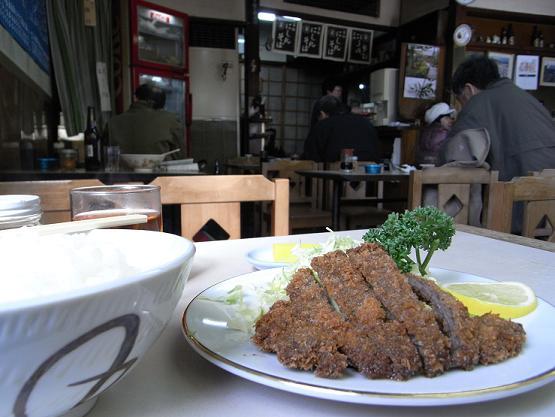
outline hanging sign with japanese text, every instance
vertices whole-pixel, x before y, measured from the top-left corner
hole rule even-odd
[[[338,61],[345,61],[347,49],[348,38],[349,32],[349,28],[345,27],[331,25],[327,25],[326,27],[324,45],[323,58]]]
[[[276,18],[273,25],[273,51],[283,53],[292,54],[296,54],[296,46],[299,29],[299,22],[286,19]]]
[[[370,64],[371,60],[373,36],[373,31],[353,28],[350,33],[349,50],[348,61],[353,63]]]
[[[324,29],[324,25],[321,23],[306,21],[303,20],[301,23],[298,55],[307,57],[320,58],[322,55],[322,50]]]

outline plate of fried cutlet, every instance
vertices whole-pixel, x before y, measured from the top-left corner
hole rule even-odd
[[[303,395],[340,401],[375,405],[436,406],[482,402],[511,396],[535,389],[555,380],[555,308],[540,298],[534,312],[517,319],[505,320],[496,315],[470,316],[462,304],[440,287],[446,283],[491,280],[466,273],[432,268],[431,272],[437,281],[399,272],[391,258],[376,245],[364,244],[345,252],[337,251],[313,258],[310,267],[297,270],[285,288],[286,296],[266,306],[264,287],[271,288],[278,271],[269,269],[234,277],[208,288],[192,300],[183,315],[183,328],[187,341],[202,357],[233,374],[267,386]],[[249,328],[240,313],[246,306],[267,311]],[[243,288],[241,308],[217,301],[223,299],[236,288]]]

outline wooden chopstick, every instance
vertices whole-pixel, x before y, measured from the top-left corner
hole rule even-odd
[[[34,226],[25,229],[33,231],[42,236],[54,234],[63,234],[90,231],[94,229],[116,227],[145,223],[147,222],[147,216],[142,214],[131,214],[125,215],[108,217],[66,222]],[[16,229],[10,229],[0,232],[0,234],[19,232],[21,228]]]

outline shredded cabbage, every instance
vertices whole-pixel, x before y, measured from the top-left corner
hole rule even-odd
[[[355,240],[348,236],[337,236],[332,230],[328,228],[331,235],[324,243],[308,248],[302,248],[300,243],[293,247],[292,252],[298,258],[298,262],[291,266],[282,268],[278,274],[269,282],[263,285],[254,285],[243,286],[239,285],[230,290],[225,296],[214,298],[202,297],[203,300],[225,304],[229,319],[227,323],[227,328],[253,334],[255,322],[278,300],[287,300],[288,298],[285,290],[297,269],[310,266],[312,258],[337,250],[345,251],[359,245],[360,241]]]

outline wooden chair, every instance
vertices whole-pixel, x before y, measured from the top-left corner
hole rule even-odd
[[[446,167],[437,167],[411,171],[409,185],[409,210],[425,204],[425,190],[424,186],[431,185],[437,186],[437,207],[447,212],[453,216],[456,223],[463,224],[468,224],[471,217],[471,186],[480,184],[483,186],[480,194],[482,198],[482,209],[480,215],[480,224],[487,227],[487,217],[490,194],[492,184],[497,181],[498,171],[490,171],[480,168]],[[456,207],[453,211],[452,207]]]
[[[510,182],[496,182],[492,185],[491,202],[488,223],[490,229],[507,233],[511,233],[514,203],[522,202],[523,206],[522,219],[516,219],[516,224],[520,226],[520,220],[522,220],[522,236],[534,238],[539,237],[555,243],[555,176],[525,176],[513,178]]]
[[[273,235],[287,235],[289,231],[288,217],[289,213],[289,188],[287,179],[278,179],[271,181],[260,175],[218,175],[214,176],[176,176],[158,177],[151,184],[161,186],[161,198],[162,204],[177,204],[181,206],[181,235],[190,239],[211,219],[218,223],[229,235],[229,239],[239,239],[241,235],[241,226],[240,203],[254,201],[272,201],[272,206],[271,210],[272,222],[271,230]]]
[[[289,179],[289,224],[290,234],[295,229],[324,228],[331,225],[331,212],[320,208],[321,188],[320,184],[316,179],[310,180],[295,172],[299,170],[314,170],[318,169],[319,164],[310,160],[276,160],[269,162],[262,163],[262,173],[267,179],[284,178]]]
[[[40,197],[43,214],[41,220],[41,224],[48,224],[69,221],[71,220],[70,197],[70,190],[77,187],[94,186],[100,186],[105,185],[96,179],[84,179],[82,180],[64,180],[30,181],[0,182],[0,194],[24,194],[37,195]]]

